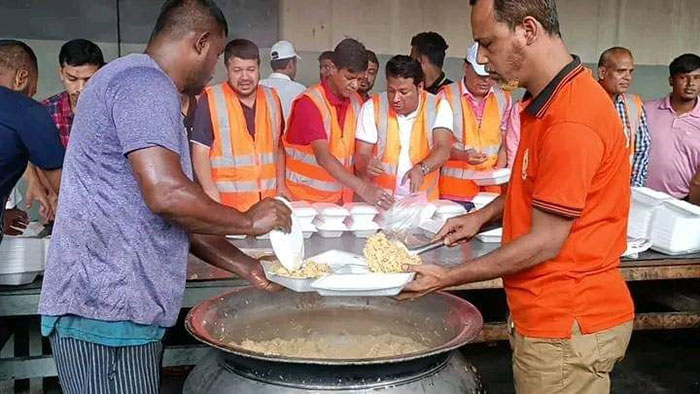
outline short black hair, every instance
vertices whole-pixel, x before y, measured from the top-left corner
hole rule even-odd
[[[224,51],[224,61],[227,66],[232,58],[235,57],[247,60],[257,60],[258,64],[260,63],[260,55],[258,46],[250,40],[244,39],[234,39],[227,44]]]
[[[59,64],[62,68],[67,65],[71,66],[94,65],[101,67],[105,64],[104,59],[101,49],[94,42],[84,39],[74,39],[63,44],[59,53]]]
[[[607,67],[609,63],[612,56],[617,53],[624,53],[633,58],[632,52],[628,49],[620,46],[616,46],[608,49],[602,52],[598,62],[598,67]]]
[[[700,69],[700,57],[694,54],[688,53],[689,54],[684,54],[674,59],[670,64],[669,69],[671,77],[681,74],[689,73]]]
[[[426,56],[431,63],[440,68],[443,66],[447,48],[449,47],[445,39],[440,34],[430,31],[420,33],[412,37],[411,44],[419,54]]]
[[[21,69],[25,69],[29,71],[38,73],[38,63],[37,58],[33,50],[25,43],[19,40],[7,39],[2,39],[0,42],[0,70],[13,72]]]
[[[270,64],[273,71],[281,70],[286,68],[295,58],[284,58],[286,59],[271,60]]]
[[[367,70],[368,66],[368,58],[367,51],[363,44],[356,40],[351,38],[344,39],[335,47],[334,52],[333,61],[337,69],[340,70],[345,69],[352,73],[363,72]]]
[[[324,51],[319,55],[318,60],[320,62],[323,60],[329,60],[333,62],[334,60],[334,52],[332,51]]]
[[[388,61],[385,68],[386,77],[412,79],[414,84],[417,85],[422,82],[424,82],[424,74],[421,65],[417,60],[405,55],[396,55]]]
[[[180,38],[186,33],[192,31],[201,31],[213,27],[218,28],[226,36],[228,36],[228,25],[224,14],[214,1],[210,0],[166,0],[162,7],[151,35],[149,42],[163,34],[169,34],[176,38]]]
[[[494,14],[496,21],[506,23],[512,30],[523,21],[525,17],[530,16],[536,19],[543,27],[546,32],[553,36],[561,36],[560,27],[555,0],[493,0],[494,4]],[[470,5],[475,5],[478,0],[470,0]]]
[[[369,61],[378,65],[379,65],[379,62],[376,53],[371,50],[367,50],[368,60]]]

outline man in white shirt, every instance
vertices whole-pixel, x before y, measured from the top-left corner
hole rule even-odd
[[[292,101],[307,88],[302,84],[294,81],[297,71],[297,60],[301,59],[296,53],[292,44],[288,41],[281,40],[273,45],[270,52],[271,66],[273,71],[268,78],[261,80],[260,84],[264,86],[277,89],[282,104],[285,121],[288,118],[291,108]]]
[[[366,179],[370,179],[379,186],[393,192],[396,197],[401,197],[417,191],[424,191],[430,201],[437,199],[439,194],[438,187],[439,169],[449,157],[452,143],[453,116],[449,103],[424,90],[424,75],[419,62],[407,56],[399,55],[389,60],[386,66],[387,92],[375,95],[362,106],[356,132],[355,166],[357,174]]]

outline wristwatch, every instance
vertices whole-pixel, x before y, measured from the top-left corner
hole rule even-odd
[[[426,164],[421,162],[420,164],[419,162],[419,166],[421,170],[421,171],[424,176],[430,173],[430,167]]]

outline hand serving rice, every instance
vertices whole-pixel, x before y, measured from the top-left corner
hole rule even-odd
[[[415,265],[423,264],[420,257],[411,255],[405,247],[397,241],[390,241],[385,234],[380,232],[368,238],[363,252],[368,265],[371,272],[380,273],[390,273],[403,272],[402,266],[406,264]]]
[[[318,263],[312,260],[307,260],[299,269],[292,271],[287,270],[287,269],[280,265],[275,268],[273,272],[277,275],[293,278],[317,278],[331,273],[330,265],[322,263]]]

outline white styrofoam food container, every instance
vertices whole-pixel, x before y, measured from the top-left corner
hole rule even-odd
[[[330,250],[308,258],[306,260],[312,260],[320,264],[325,264],[329,265],[332,272],[343,272],[343,268],[348,267],[344,272],[351,272],[351,267],[355,267],[354,273],[367,272],[366,263],[362,256],[338,250]],[[276,274],[272,269],[278,264],[272,262],[263,260],[261,263],[264,269],[266,278],[272,282],[276,283],[297,292],[311,292],[316,291],[310,285],[320,278],[293,278]],[[364,271],[356,268],[364,267]]]
[[[668,254],[681,254],[694,253],[700,250],[700,207],[694,205],[684,201],[674,199],[665,201],[654,215],[651,226],[651,233],[652,249]]]
[[[306,239],[310,238],[310,237],[318,231],[316,227],[313,223],[314,222],[307,223],[303,222],[302,223],[300,219],[300,224],[302,229],[303,237]]]
[[[651,227],[654,215],[665,201],[673,200],[673,196],[644,187],[633,187],[631,190],[631,203],[628,220],[627,236],[631,238],[651,238]]]
[[[348,231],[347,227],[343,221],[339,222],[334,221],[328,222],[324,219],[317,218],[314,222],[314,224],[316,227],[320,236],[324,238],[338,238],[342,236],[343,232]]]
[[[351,233],[352,232],[355,237],[360,238],[367,238],[376,233],[380,228],[378,224],[372,221],[357,221],[353,217],[346,219],[345,223]]]
[[[372,222],[375,217],[379,212],[377,208],[367,203],[354,202],[352,203],[347,203],[343,206],[349,213],[351,218],[356,222]]]
[[[386,274],[378,273],[356,274],[335,274],[326,276],[318,279],[310,286],[323,296],[393,296],[398,295],[406,284],[413,280],[415,273],[398,273]]]
[[[431,238],[438,233],[441,228],[443,227],[447,220],[437,219],[429,219],[424,221],[420,224],[420,228],[424,233],[427,237]]]
[[[330,224],[342,224],[345,219],[349,214],[348,210],[342,207],[335,204],[329,203],[314,203],[313,206],[317,211],[318,213],[316,220],[320,219],[324,222]]]
[[[473,197],[472,202],[477,210],[483,208],[497,198],[499,195],[498,193],[486,192],[480,192]]]
[[[482,186],[487,186],[500,185],[508,183],[510,177],[511,171],[509,168],[501,168],[496,170],[488,171],[484,171],[474,172],[474,175],[470,179],[474,181],[477,185]]]
[[[495,229],[489,230],[478,234],[474,237],[482,242],[487,243],[502,243],[502,236],[503,228],[497,228]]]
[[[318,213],[316,209],[312,207],[312,205],[305,201],[291,201],[292,210],[294,214],[299,220],[300,224],[303,226],[309,224],[311,224]]]
[[[27,284],[33,282],[38,274],[42,273],[45,267],[47,239],[17,236],[5,236],[0,244],[0,285],[18,285]]]

